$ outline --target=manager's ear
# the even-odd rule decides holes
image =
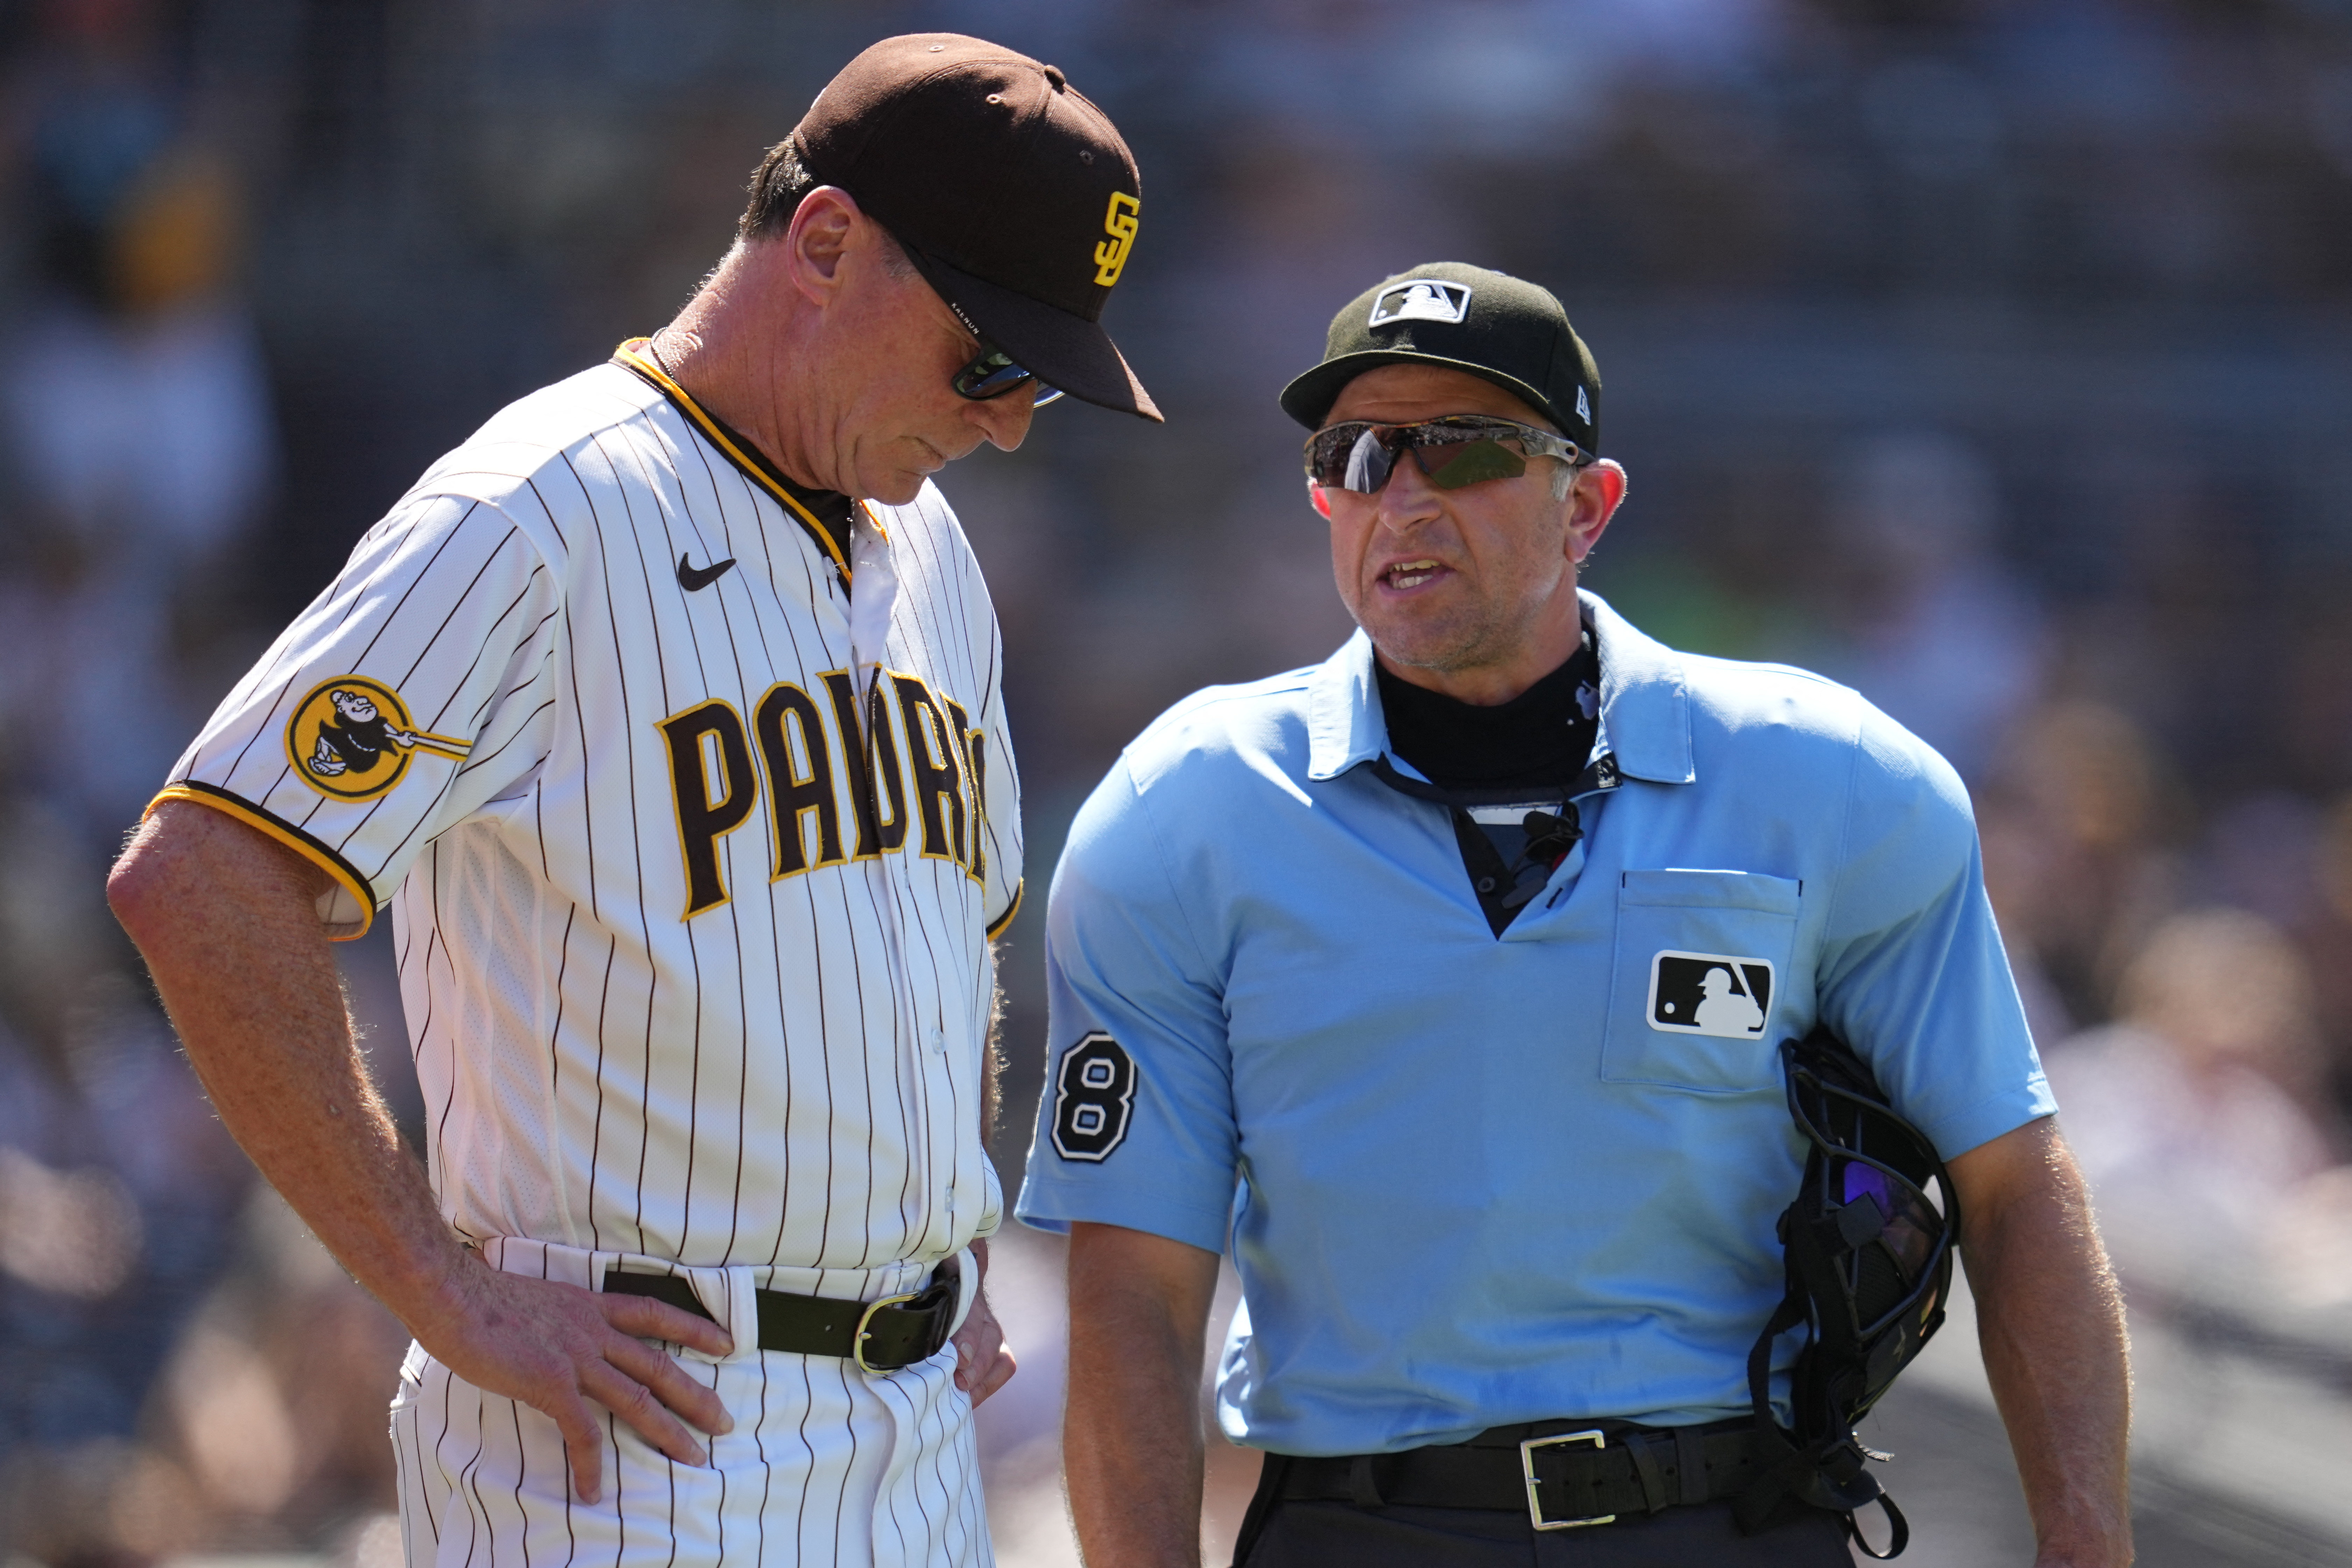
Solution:
[[[848,193],[835,186],[819,186],[803,198],[784,236],[787,266],[793,288],[820,307],[829,303],[843,284],[842,260],[862,237],[859,230],[872,227]]]
[[[1629,479],[1623,468],[1613,459],[1601,458],[1580,470],[1569,497],[1571,510],[1567,548],[1571,561],[1580,567],[1601,538],[1627,493]]]

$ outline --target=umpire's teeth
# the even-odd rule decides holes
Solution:
[[[1388,570],[1387,575],[1392,586],[1400,588],[1412,588],[1430,579],[1439,565],[1433,561],[1425,560],[1397,563]]]

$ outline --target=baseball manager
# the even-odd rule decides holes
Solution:
[[[1549,292],[1496,272],[1444,262],[1383,281],[1338,313],[1324,361],[1288,385],[1281,405],[1306,428],[1309,500],[1328,521],[1338,590],[1361,630],[1321,666],[1188,698],[1133,742],[1076,819],[1049,903],[1052,1058],[1020,1213],[1072,1237],[1068,1490],[1089,1562],[1194,1564],[1202,1456],[1194,1399],[1219,1253],[1230,1248],[1244,1293],[1219,1371],[1217,1416],[1228,1436],[1268,1455],[1236,1557],[1248,1564],[1847,1564],[1844,1517],[1792,1501],[1744,1534],[1730,1500],[1759,1468],[1747,1361],[1785,1287],[1775,1219],[1798,1189],[1803,1149],[1784,1096],[1778,1045],[1823,1026],[1850,1044],[1949,1168],[1989,1373],[2017,1456],[2045,1563],[2119,1565],[2130,1558],[2123,1479],[2126,1393],[2121,1315],[1988,908],[1966,794],[1943,760],[1853,692],[1800,670],[1680,654],[1646,637],[1577,581],[1626,491],[1624,471],[1596,455],[1601,385],[1590,354]]]
[[[1000,699],[999,629],[971,552],[929,475],[982,443],[1017,447],[1048,389],[1156,420],[1155,408],[1097,321],[1138,232],[1137,167],[1111,121],[1051,67],[969,37],[890,38],[853,60],[758,170],[737,245],[668,328],[505,410],[424,476],[228,698],[177,766],[110,887],[225,1122],[341,1262],[414,1331],[392,1416],[411,1563],[987,1563],[970,1411],[1013,1370],[977,1284],[1002,1200],[985,1150],[995,935],[1020,898],[1019,795]],[[401,1148],[355,1053],[327,942],[361,933],[388,899],[429,1127],[430,1181]]]

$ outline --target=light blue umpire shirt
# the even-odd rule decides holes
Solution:
[[[1851,690],[1799,669],[1684,655],[1657,643],[1585,594],[1601,667],[1599,786],[1577,799],[1586,837],[1498,938],[1479,909],[1445,807],[1397,791],[1367,767],[1387,746],[1370,641],[1360,632],[1322,666],[1187,698],[1135,740],[1077,816],[1052,886],[1048,916],[1050,1068],[1018,1215],[1044,1229],[1101,1221],[1232,1254],[1245,1292],[1219,1370],[1218,1418],[1234,1441],[1295,1456],[1382,1452],[1460,1440],[1491,1426],[1570,1416],[1685,1425],[1746,1414],[1745,1357],[1784,1289],[1775,1219],[1797,1190],[1802,1152],[1783,1100],[1777,1046],[1825,1021],[1872,1063],[1885,1089],[1948,1159],[2054,1110],[1986,897],[1965,788],[1937,754]]]

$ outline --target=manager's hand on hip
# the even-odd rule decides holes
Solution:
[[[984,1282],[988,1266],[988,1246],[985,1238],[973,1241],[971,1249],[982,1277],[964,1322],[950,1338],[959,1353],[954,1384],[969,1394],[972,1405],[977,1406],[1011,1379],[1017,1369],[1017,1360],[1008,1346],[985,1293]]]
[[[584,1502],[599,1500],[604,1434],[593,1405],[604,1405],[673,1461],[700,1467],[708,1454],[686,1425],[720,1436],[734,1426],[715,1391],[695,1381],[674,1358],[643,1340],[660,1340],[720,1357],[730,1352],[732,1341],[716,1323],[646,1297],[604,1293],[498,1271],[467,1252],[445,1294],[456,1303],[437,1322],[415,1327],[419,1343],[457,1375],[482,1388],[517,1399],[549,1415],[562,1435],[576,1492]]]

